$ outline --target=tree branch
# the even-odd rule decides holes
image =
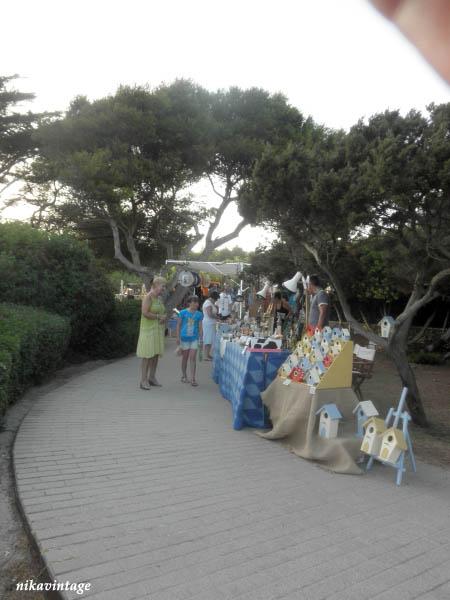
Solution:
[[[450,267],[441,271],[432,278],[430,285],[426,293],[420,299],[415,301],[412,303],[408,302],[406,309],[396,318],[396,325],[399,326],[405,321],[416,314],[418,310],[439,296],[440,296],[440,292],[436,291],[437,286],[443,281],[450,276]]]
[[[136,265],[125,257],[122,252],[121,247],[119,228],[116,222],[111,216],[107,219],[112,231],[113,237],[115,254],[115,258],[118,260],[129,270],[140,274],[149,276],[151,274],[151,270],[147,267]]]

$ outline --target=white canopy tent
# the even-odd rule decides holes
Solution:
[[[239,262],[234,263],[218,262],[196,261],[166,260],[166,265],[174,265],[183,269],[213,274],[218,274],[229,277],[237,276],[250,264]]]

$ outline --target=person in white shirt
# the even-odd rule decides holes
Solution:
[[[231,315],[232,299],[230,294],[225,292],[221,292],[218,300],[215,304],[218,309],[218,314],[222,320],[226,320]]]
[[[216,333],[217,313],[216,301],[219,299],[219,295],[217,291],[211,291],[208,298],[204,303],[202,309],[204,317],[203,318],[203,338],[205,357],[206,361],[212,361],[212,349],[214,345]]]

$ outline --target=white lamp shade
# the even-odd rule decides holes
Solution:
[[[262,297],[260,298],[266,299],[267,296],[269,291],[270,285],[267,281],[264,286],[261,290],[257,292],[257,296]]]
[[[290,292],[294,292],[293,293],[297,291],[298,283],[302,277],[302,276],[301,272],[297,272],[291,279],[284,282],[283,283],[283,287],[287,288]]]

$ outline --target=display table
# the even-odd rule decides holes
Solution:
[[[262,398],[270,413],[273,429],[267,433],[257,432],[262,438],[273,440],[281,440],[292,452],[301,457],[316,461],[328,469],[338,473],[361,474],[361,470],[355,462],[360,454],[361,440],[355,436],[355,419],[352,413],[353,409],[359,402],[352,388],[318,389],[312,395],[308,385],[293,382],[289,385],[283,385],[283,379],[277,377],[262,394]],[[344,418],[339,425],[339,433],[337,438],[327,439],[318,436],[319,416],[315,414],[323,405],[335,403]]]
[[[279,368],[290,353],[286,351],[272,352],[259,351],[255,352],[243,351],[243,347],[233,342],[227,342],[217,335],[214,351],[213,372],[213,379],[219,386],[220,391],[223,397],[231,402],[233,417],[233,428],[238,430],[245,426],[262,428],[267,426],[267,414],[261,399],[261,394],[273,380],[276,376]]]

